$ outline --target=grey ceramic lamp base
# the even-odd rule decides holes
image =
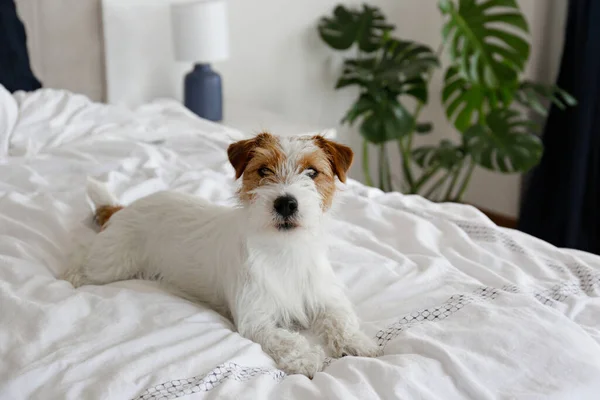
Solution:
[[[210,65],[206,64],[197,64],[192,71],[186,75],[184,83],[184,105],[198,116],[205,119],[213,121],[221,121],[223,118],[222,84],[220,75],[211,69]]]

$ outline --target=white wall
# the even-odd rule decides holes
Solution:
[[[320,42],[315,27],[319,17],[330,12],[339,1],[326,0],[283,1],[279,0],[229,0],[232,46],[232,58],[218,67],[224,77],[226,96],[247,101],[286,115],[293,119],[306,120],[322,126],[337,125],[355,96],[352,90],[334,91],[332,87],[337,77],[341,58]],[[533,49],[532,60],[527,74],[535,79],[553,80],[560,53],[562,30],[566,0],[520,0],[519,2],[531,25]],[[440,42],[441,17],[435,0],[377,0],[368,3],[380,6],[386,15],[397,27],[396,34],[401,37],[420,41],[436,48]],[[466,200],[509,215],[517,216],[520,188],[519,175],[506,176],[479,170],[474,175]],[[436,141],[443,137],[457,137],[447,122],[438,95],[442,87],[442,72],[437,72],[431,86],[432,99],[422,116],[434,123],[436,130],[432,140]],[[359,150],[361,142],[357,132],[343,128],[341,139]],[[352,177],[362,179],[359,159],[352,170]],[[399,162],[396,157],[393,164],[399,174]],[[360,4],[360,1],[342,1],[346,4]]]
[[[337,3],[360,5],[362,1],[318,0],[229,0],[231,59],[215,66],[223,74],[225,97],[284,115],[293,121],[300,121],[316,126],[337,126],[357,93],[351,90],[334,91],[333,87],[342,61],[341,55],[330,50],[319,39],[316,28],[318,18],[331,12]],[[174,63],[169,47],[170,33],[167,28],[168,0],[103,0],[106,7],[104,13],[109,101],[127,103],[145,101],[157,96],[171,96],[181,99],[181,84],[184,68]],[[566,0],[520,0],[521,7],[531,23],[533,47],[532,61],[527,73],[534,78],[552,79],[560,52],[561,25]],[[380,6],[386,15],[397,27],[396,34],[401,37],[416,40],[437,48],[440,42],[441,17],[435,0],[373,0],[368,3]],[[467,201],[513,216],[518,212],[520,176],[506,176],[477,170],[466,197]],[[427,140],[434,141],[456,135],[446,120],[439,98],[442,86],[442,72],[437,72],[431,84],[431,101],[423,114],[424,118],[434,123],[436,130]],[[360,150],[361,141],[357,131],[339,127],[340,139]],[[351,173],[354,178],[362,179],[359,151],[358,158]],[[396,173],[400,172],[398,156],[392,159]]]
[[[190,67],[174,63],[169,46],[168,3],[176,0],[102,0],[106,8],[113,8],[105,18],[104,34],[113,32],[108,38],[106,59],[108,84],[104,84],[102,21],[99,0],[16,0],[17,5],[29,35],[29,47],[33,69],[47,87],[63,88],[88,95],[95,100],[103,100],[107,91],[109,100],[132,105],[161,96],[181,98],[182,74]],[[228,0],[231,26],[232,58],[216,67],[223,73],[226,97],[282,114],[291,120],[317,126],[336,126],[353,99],[355,92],[348,90],[335,92],[332,88],[338,75],[341,57],[327,48],[316,35],[317,18],[329,13],[338,2],[357,5],[362,1],[324,0]],[[528,71],[530,77],[550,82],[556,74],[562,45],[562,34],[567,0],[518,0],[532,27],[533,56]],[[434,0],[371,0],[370,4],[378,5],[398,28],[396,34],[401,37],[421,41],[436,49],[440,40],[441,18]],[[466,200],[511,215],[517,215],[520,185],[520,176],[504,176],[481,170],[475,174]],[[442,87],[441,72],[434,76],[431,87],[432,99],[423,116],[435,124],[436,132],[426,139],[435,142],[444,137],[457,137],[446,121],[438,94]],[[360,150],[360,139],[357,131],[338,127],[342,140]],[[358,159],[352,172],[353,177],[362,179],[359,151]],[[391,161],[399,173],[399,161],[397,157]]]
[[[41,80],[44,87],[65,89],[78,93],[82,93],[97,101],[105,100],[103,40],[100,13],[100,0],[16,0],[17,10],[24,24],[28,37],[28,47],[32,68],[36,76]]]

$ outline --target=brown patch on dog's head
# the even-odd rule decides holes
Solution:
[[[316,170],[317,174],[314,179],[315,184],[322,198],[322,207],[324,211],[330,208],[332,204],[336,189],[335,177],[337,176],[341,182],[345,182],[348,169],[350,168],[353,158],[353,151],[348,147],[332,141],[320,136],[314,136],[312,139],[319,150],[308,154],[302,161],[304,168],[311,168]]]
[[[236,179],[239,179],[247,168],[250,161],[256,153],[256,150],[260,148],[272,148],[276,147],[278,143],[278,139],[274,136],[268,133],[264,132],[251,139],[243,140],[233,143],[227,149],[229,161],[236,171]]]
[[[285,155],[282,150],[278,138],[268,133],[264,132],[251,139],[244,140],[231,144],[228,149],[228,156],[230,161],[236,172],[236,179],[238,179],[243,175],[242,187],[240,188],[239,195],[242,200],[251,200],[253,196],[250,192],[254,189],[262,184],[276,181],[278,177],[276,171],[279,171],[281,165],[285,160]]]
[[[321,148],[327,156],[333,171],[337,176],[341,182],[345,183],[348,170],[352,164],[354,155],[352,149],[347,146],[343,145],[327,139],[322,136],[314,136],[313,139],[317,146]]]

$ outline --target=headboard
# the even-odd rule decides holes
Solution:
[[[97,102],[106,98],[104,60],[104,50],[101,11],[101,0],[15,0],[19,14],[24,24],[28,37],[28,46],[33,71],[46,87],[65,89],[86,95]]]

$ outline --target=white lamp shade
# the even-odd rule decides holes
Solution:
[[[171,17],[175,56],[178,61],[205,63],[222,61],[228,58],[229,52],[229,43],[226,2],[222,0],[201,0],[195,1],[178,2],[171,4]]]

